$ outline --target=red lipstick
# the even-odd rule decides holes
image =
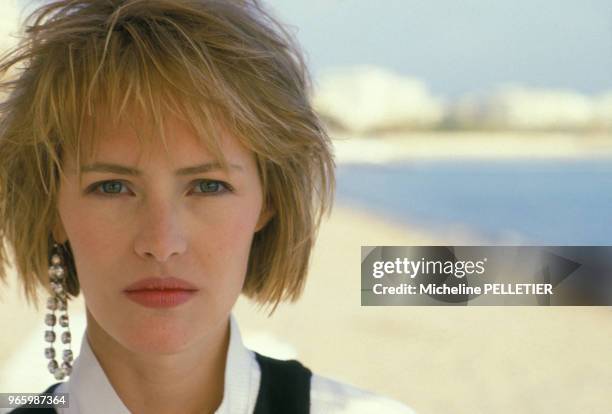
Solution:
[[[129,299],[143,306],[151,308],[169,308],[177,306],[190,300],[197,292],[198,288],[192,284],[182,279],[171,277],[165,277],[161,278],[148,278],[137,281],[126,288],[124,292]]]

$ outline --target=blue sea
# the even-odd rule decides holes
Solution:
[[[591,160],[419,161],[412,161],[388,165],[340,164],[337,171],[338,201],[343,204],[359,207],[398,221],[436,231],[442,231],[451,225],[461,224],[486,240],[504,242],[511,234],[520,239],[522,244],[529,243],[540,245],[612,245],[612,159]]]

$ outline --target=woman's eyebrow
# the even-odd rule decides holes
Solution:
[[[92,164],[84,165],[80,168],[82,173],[93,172],[102,172],[119,174],[124,175],[141,176],[142,172],[136,168],[118,164],[102,162],[97,162]],[[175,171],[175,174],[181,176],[199,174],[222,169],[221,164],[217,162],[212,162],[181,168]],[[241,165],[229,163],[230,168],[239,171],[244,171],[244,169]]]

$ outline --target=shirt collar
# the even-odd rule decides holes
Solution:
[[[245,413],[249,413],[253,412],[256,401],[260,378],[260,371],[253,352],[245,347],[236,320],[232,313],[230,316],[230,341],[225,369],[224,394],[222,402],[215,414]]]
[[[110,412],[118,414],[126,414],[130,413],[117,394],[110,383],[92,350],[87,339],[87,335],[83,335],[80,353],[73,365],[73,370],[69,380],[55,391],[56,393],[69,392],[69,409],[63,410],[65,414],[105,414]],[[224,394],[222,402],[214,414],[244,413],[253,412],[259,386],[260,373],[253,353],[244,346],[235,317],[231,313],[230,318],[230,338],[225,367]]]

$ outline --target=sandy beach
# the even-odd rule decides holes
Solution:
[[[442,244],[451,239],[464,240],[465,244],[478,242],[474,235],[447,234],[431,235],[337,204],[332,216],[324,222],[313,258],[310,277],[303,296],[298,303],[281,305],[272,317],[241,298],[235,309],[245,342],[254,349],[273,356],[296,357],[317,373],[395,398],[409,405],[419,413],[608,413],[612,404],[612,360],[606,356],[612,346],[612,312],[609,308],[461,307],[360,307],[360,245],[391,245]],[[3,288],[0,298],[0,324],[5,334],[0,337],[0,392],[38,392],[54,381],[46,372],[43,355],[42,314],[26,307],[11,280],[10,289]],[[84,327],[82,302],[70,308],[76,324],[73,332]]]

